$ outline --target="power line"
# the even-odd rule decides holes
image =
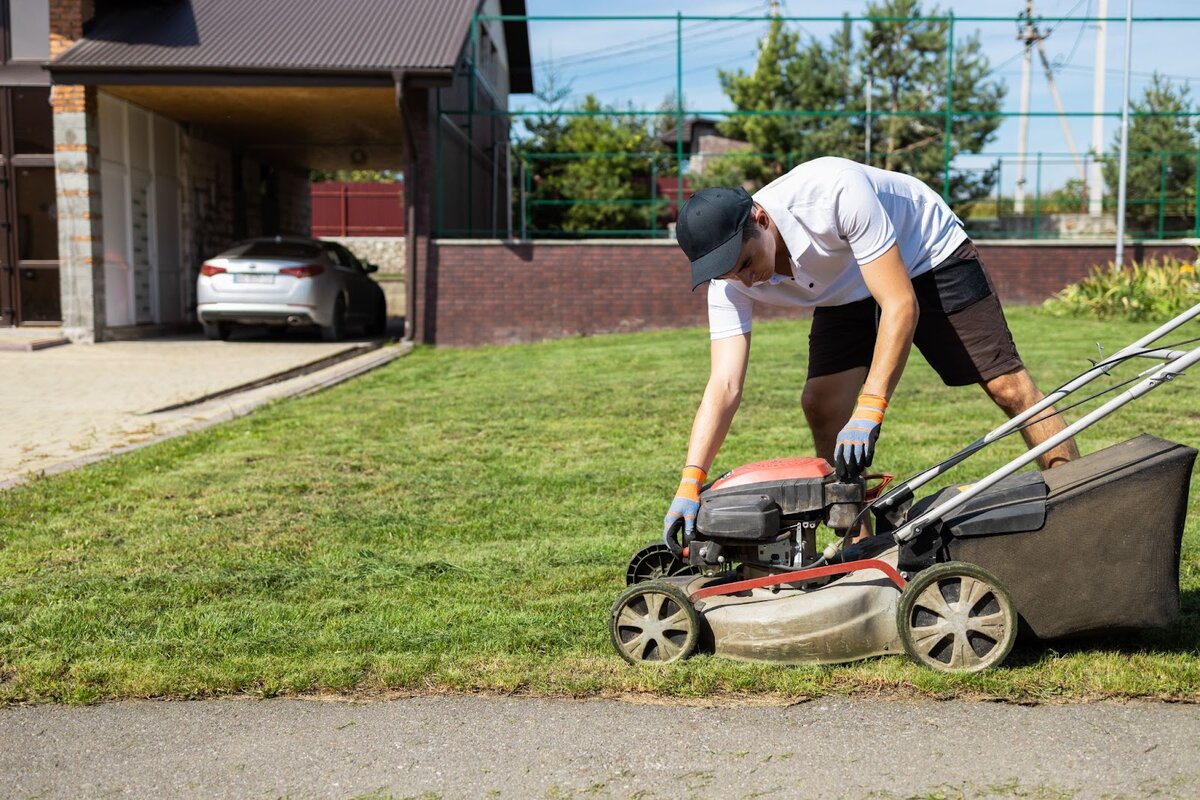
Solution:
[[[596,69],[588,69],[585,74],[589,76],[627,70],[632,67],[654,63],[667,59],[675,60],[675,52],[662,52],[660,48],[653,48],[660,50],[660,52],[647,58],[637,59],[632,61],[624,60],[618,65]],[[748,23],[742,22],[734,22],[724,28],[714,29],[700,38],[693,40],[692,44],[701,43],[707,44],[717,40],[728,38],[728,31]],[[577,64],[562,69],[564,73],[578,68]],[[555,67],[561,67],[555,63]]]
[[[628,41],[616,47],[599,47],[591,50],[579,51],[557,58],[549,58],[535,62],[535,66],[549,66],[578,65],[595,61],[601,61],[649,49],[654,49],[675,42],[676,33],[671,31]],[[681,31],[686,32],[707,26],[711,29],[711,21],[702,20],[683,25]],[[729,16],[741,16],[756,10],[760,6],[756,5]],[[753,24],[754,21],[741,20],[726,24],[734,25]]]

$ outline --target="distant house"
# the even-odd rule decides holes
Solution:
[[[718,131],[719,120],[702,117],[690,117],[685,119],[682,129],[683,133],[683,153],[688,156],[688,174],[702,175],[707,163],[711,163],[713,157],[732,152],[747,151],[753,149],[750,143],[721,135]],[[673,153],[676,149],[679,142],[673,127],[663,133],[660,139]]]
[[[58,324],[75,341],[100,341],[129,326],[171,325],[193,320],[195,276],[203,260],[241,237],[308,233],[310,212],[308,170],[368,168],[404,171],[409,244],[419,278],[438,192],[442,229],[478,227],[481,220],[498,220],[502,212],[509,123],[501,115],[486,126],[453,110],[506,109],[509,94],[533,91],[527,27],[523,21],[477,20],[476,16],[524,15],[524,0],[0,0],[0,288],[0,326]]]

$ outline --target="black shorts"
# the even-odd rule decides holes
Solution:
[[[968,240],[944,261],[911,281],[921,310],[913,342],[948,387],[985,382],[1023,367],[999,302],[973,244]],[[878,308],[873,297],[849,304],[815,309],[809,341],[808,378],[819,377],[859,367],[869,367],[873,358],[878,322]]]

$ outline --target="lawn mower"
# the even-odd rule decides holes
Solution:
[[[684,535],[681,523],[633,556],[626,571],[627,588],[610,610],[610,640],[628,663],[670,663],[701,649],[730,659],[782,663],[840,663],[901,651],[933,670],[971,673],[999,665],[1011,651],[1020,629],[1041,640],[1111,631],[1168,627],[1178,617],[1180,551],[1195,448],[1143,434],[1044,472],[1018,471],[1049,450],[1132,401],[1179,376],[1200,359],[1200,347],[1184,351],[1153,345],[1169,332],[1200,316],[1200,303],[1056,389],[1042,401],[941,462],[896,485],[886,473],[841,482],[827,462],[818,458],[785,458],[747,464],[724,474],[703,488],[693,534]],[[1159,362],[1101,394],[1123,390],[1058,434],[974,483],[950,485],[917,500],[916,491],[1004,436],[1040,420],[1040,413],[1133,357]],[[838,538],[818,553],[817,533],[823,524]],[[851,543],[869,512],[875,534]]]

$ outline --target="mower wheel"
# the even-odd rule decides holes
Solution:
[[[630,586],[642,582],[680,575],[692,575],[699,574],[698,570],[686,562],[677,558],[664,542],[655,542],[644,547],[631,558],[626,575],[626,585]]]
[[[980,671],[999,665],[1009,654],[1016,640],[1018,625],[1017,613],[1012,597],[996,577],[979,566],[963,562],[948,562],[935,565],[919,573],[904,588],[898,603],[897,627],[906,652],[916,662],[938,671],[967,673]]]
[[[700,621],[698,613],[680,587],[662,582],[645,582],[629,587],[617,600],[610,613],[610,631],[612,643],[623,659],[632,664],[652,663],[669,663],[688,657],[694,650],[699,639]]]

